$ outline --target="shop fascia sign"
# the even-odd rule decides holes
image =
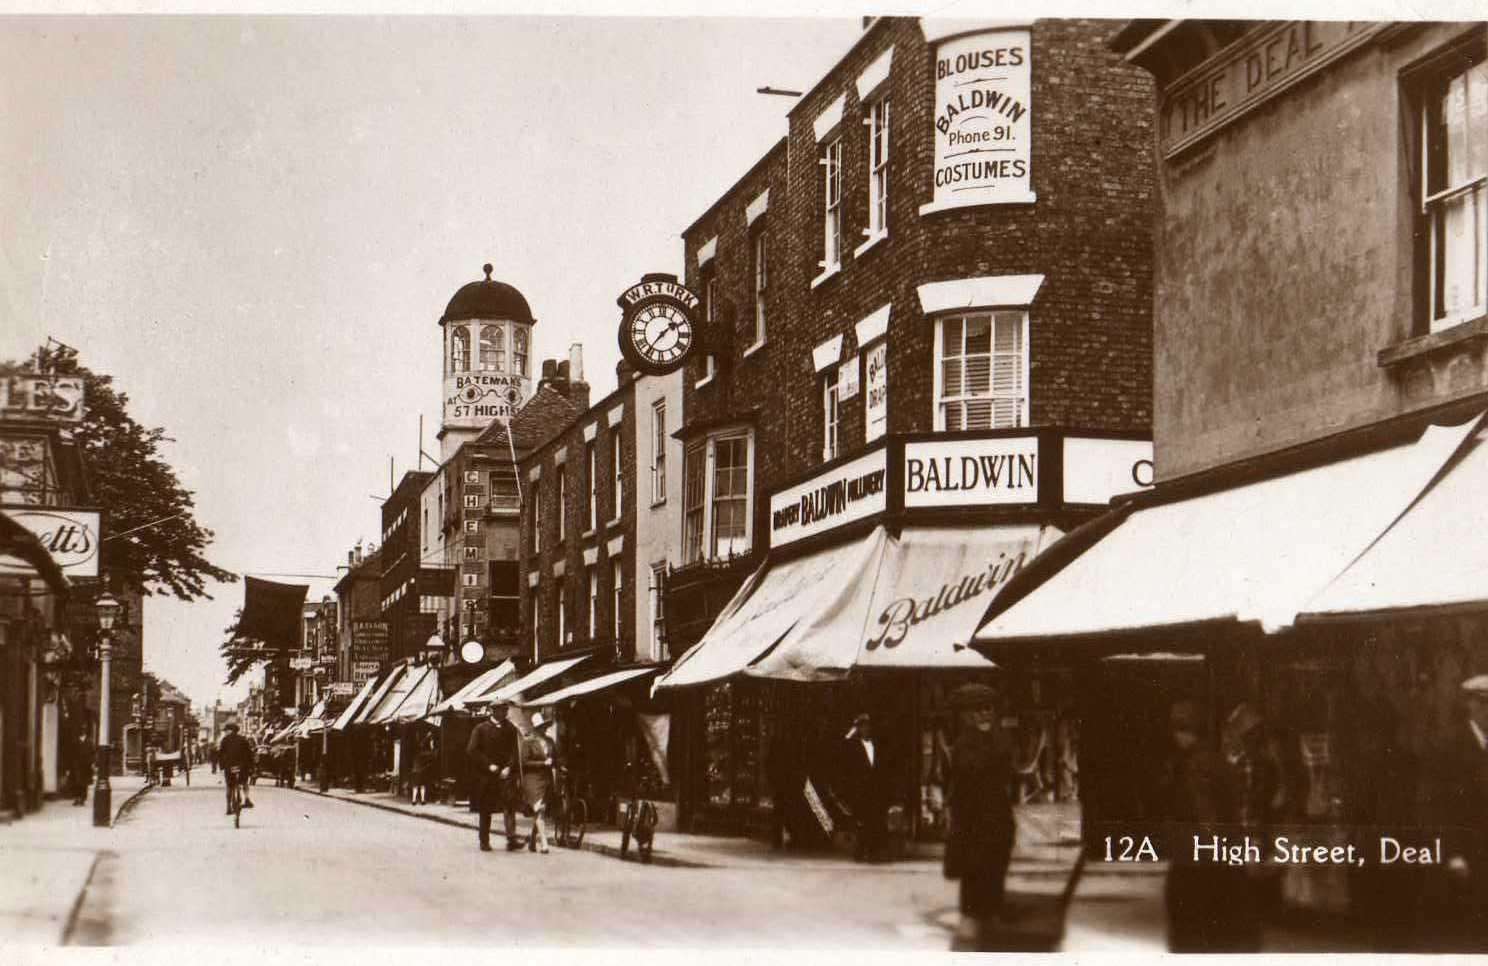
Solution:
[[[881,448],[837,466],[804,482],[779,491],[770,498],[771,546],[778,547],[884,512],[887,508],[888,470],[887,448]]]
[[[2,372],[0,376],[0,419],[36,419],[66,423],[78,423],[84,416],[84,380],[77,376],[60,376],[21,372]]]
[[[1039,440],[1036,436],[906,442],[904,449],[904,504],[906,508],[1027,504],[1039,502]]]
[[[903,460],[904,507],[909,508],[1031,505],[1040,502],[1044,482],[1053,482],[1052,497],[1066,504],[1106,505],[1113,497],[1151,487],[1154,475],[1153,450],[1151,440],[1065,435],[1057,433],[905,442]],[[1055,480],[1045,481],[1050,448],[1060,458]]]
[[[96,578],[99,574],[99,539],[101,515],[99,511],[55,507],[7,506],[0,509],[9,517],[35,535],[64,574],[70,578]]]

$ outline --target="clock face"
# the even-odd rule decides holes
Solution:
[[[644,306],[629,319],[627,333],[636,353],[653,367],[670,369],[681,362],[687,355],[693,343],[693,330],[691,320],[676,306],[666,302],[657,301]]]

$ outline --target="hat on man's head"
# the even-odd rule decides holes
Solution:
[[[239,728],[238,723],[229,721],[224,726],[224,731],[237,731]]]
[[[871,716],[866,712],[860,712],[853,717],[853,724],[856,726],[868,723],[871,723]]]
[[[1467,697],[1488,700],[1488,674],[1481,674],[1469,678],[1462,682],[1461,689]]]
[[[531,718],[531,726],[534,730],[542,728],[552,723],[552,719],[544,715],[540,711],[534,713]]]
[[[505,715],[510,702],[502,700],[493,700],[487,704],[486,711],[488,715]]]
[[[971,682],[957,687],[949,697],[949,704],[952,708],[962,710],[975,710],[995,707],[997,694],[995,689],[985,684],[977,682]]]

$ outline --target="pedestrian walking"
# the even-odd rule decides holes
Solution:
[[[549,735],[552,719],[538,711],[531,719],[531,732],[522,739],[521,752],[521,775],[523,799],[532,816],[532,832],[528,842],[528,848],[545,854],[550,852],[544,826],[545,809],[552,785],[555,747]]]
[[[854,857],[857,862],[882,859],[886,834],[886,818],[887,806],[886,781],[889,773],[880,750],[874,740],[870,715],[861,712],[854,719],[852,727],[846,735],[843,756],[843,779],[845,796],[857,827],[857,838]]]
[[[1224,834],[1221,826],[1238,824],[1240,816],[1240,797],[1233,773],[1220,755],[1208,744],[1204,713],[1195,701],[1182,700],[1171,706],[1170,723],[1174,749],[1166,784],[1174,838],[1167,849],[1172,858],[1166,884],[1169,947],[1172,952],[1256,952],[1260,946],[1260,930],[1245,868],[1220,861],[1193,861],[1193,838]]]
[[[516,837],[514,808],[518,797],[521,762],[519,731],[506,719],[507,707],[506,703],[492,703],[487,710],[487,719],[476,726],[471,733],[466,752],[477,772],[475,793],[479,812],[479,846],[482,851],[491,851],[490,838],[491,813],[498,809],[502,810],[508,851],[516,851],[521,847]]]
[[[1014,773],[1011,748],[999,725],[995,691],[986,685],[973,683],[958,688],[951,696],[951,706],[961,713],[960,730],[950,753],[949,786],[949,827],[944,859],[945,876],[960,880],[960,925],[957,932],[957,948],[988,950],[997,948],[992,939],[992,924],[1002,911],[1006,878],[1015,836],[1015,823],[1010,794]]]
[[[414,761],[413,774],[413,786],[411,794],[411,805],[427,805],[427,786],[437,780],[438,766],[438,756],[435,745],[435,737],[431,734],[425,736],[421,743],[420,749]]]
[[[93,750],[86,729],[79,729],[70,749],[71,755],[69,766],[69,782],[73,806],[85,805],[92,766]]]

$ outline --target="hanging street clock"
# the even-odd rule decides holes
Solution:
[[[694,355],[702,334],[698,325],[699,298],[670,274],[646,274],[639,283],[626,290],[617,301],[622,310],[622,319],[618,334],[619,346],[624,357],[637,370],[650,375],[663,375],[680,369]]]

